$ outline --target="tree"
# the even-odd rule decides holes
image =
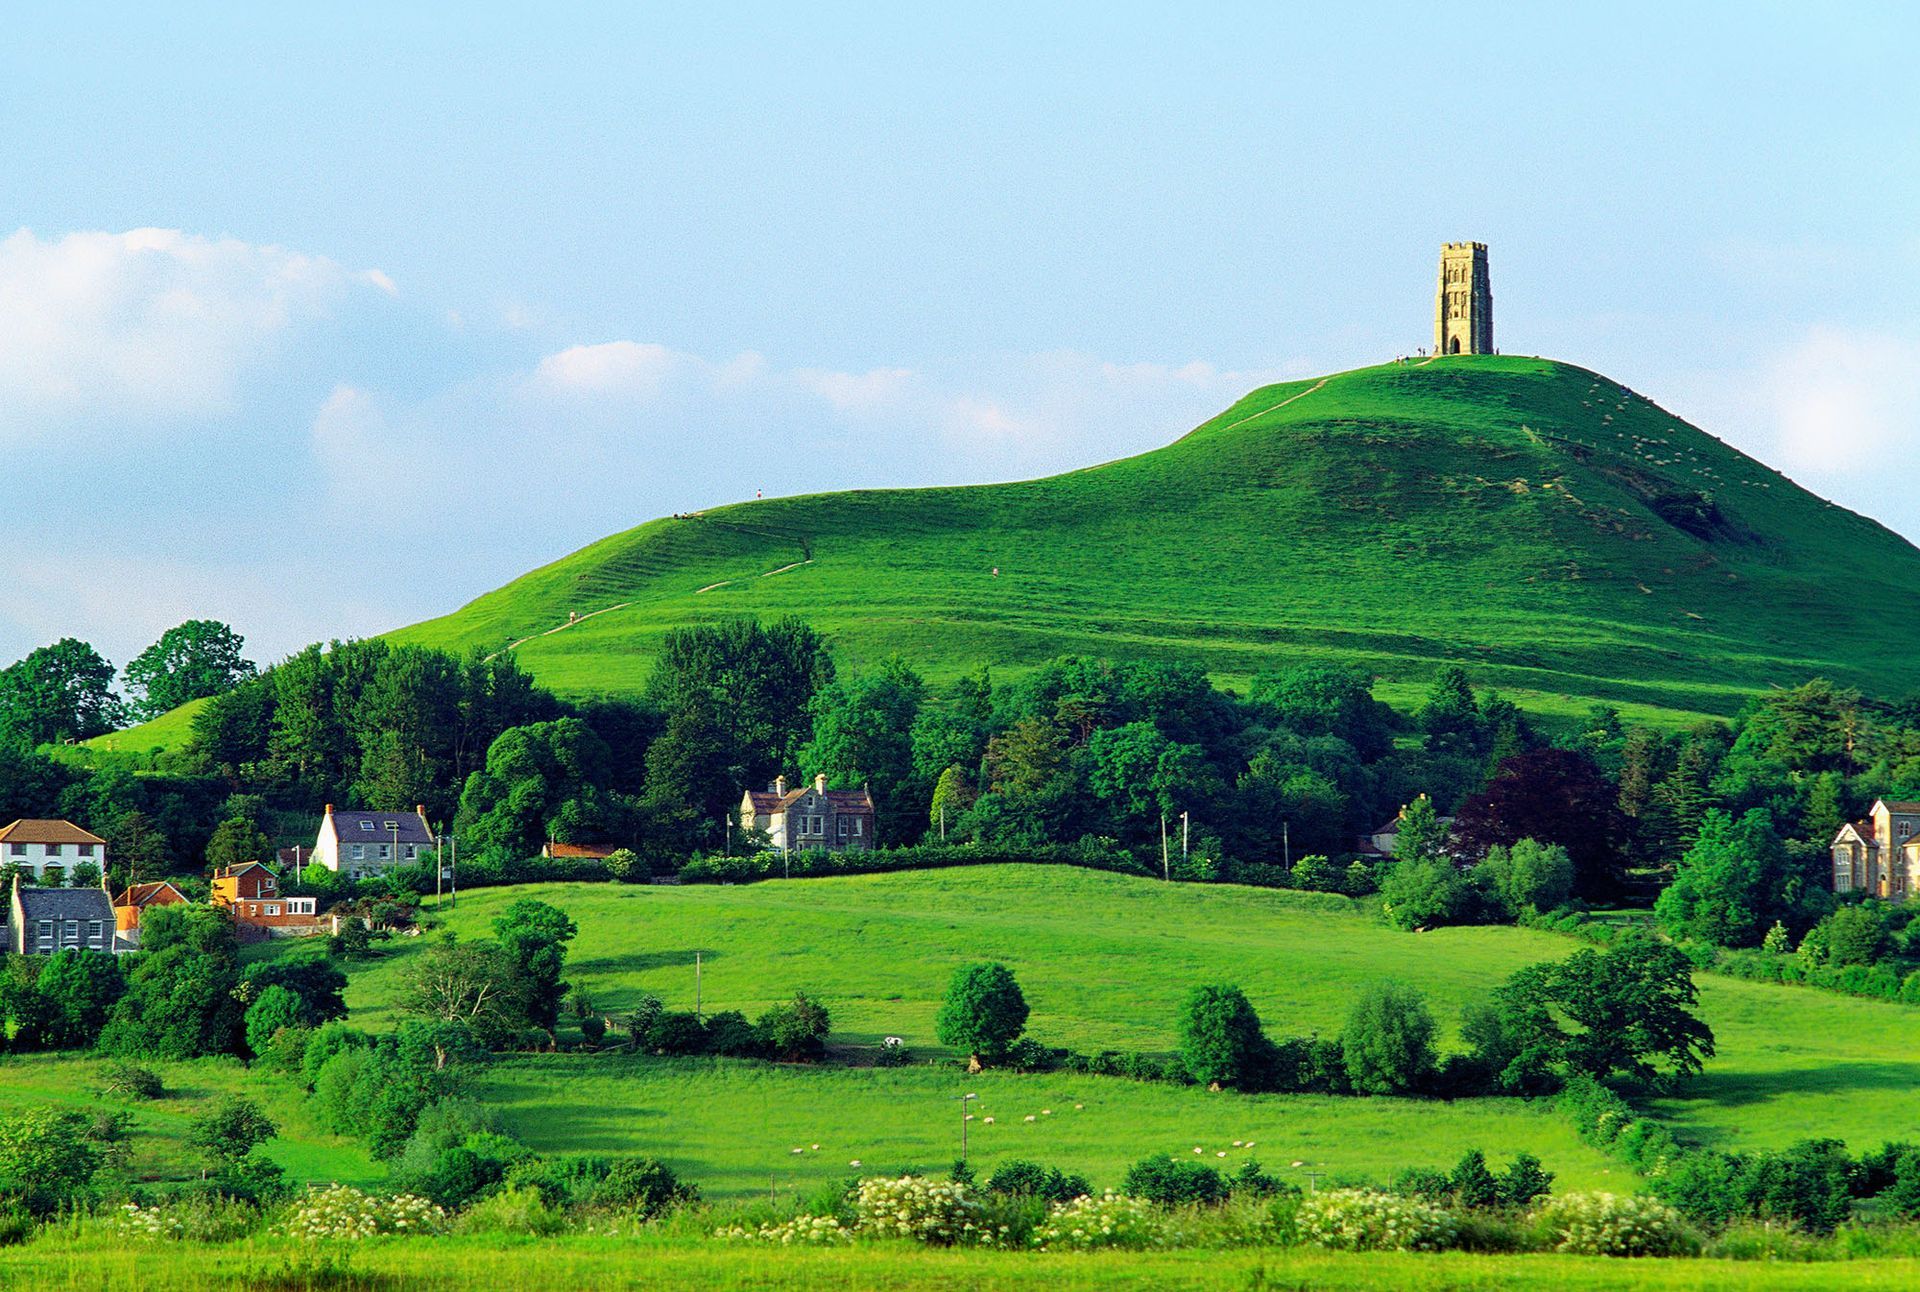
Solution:
[[[1258,1015],[1239,988],[1227,984],[1195,987],[1184,1005],[1180,1022],[1180,1056],[1189,1074],[1199,1083],[1256,1090],[1269,1081],[1274,1050],[1264,1033]]]
[[[482,1044],[496,1047],[504,1044],[527,1025],[529,1019],[527,983],[523,980],[511,955],[500,945],[487,941],[461,941],[450,935],[423,952],[408,968],[398,1001],[400,1010],[431,1022],[464,1024]]]
[[[1802,952],[1810,958],[1842,966],[1873,964],[1886,952],[1889,937],[1887,916],[1876,903],[1842,907],[1822,919],[1803,939]]]
[[[813,734],[800,753],[800,767],[828,775],[830,788],[868,788],[876,802],[878,827],[881,843],[910,843],[921,833],[915,827],[930,788],[916,779],[912,733],[925,693],[925,682],[902,661],[891,658],[876,672],[821,687],[812,700]]]
[[[1441,927],[1471,921],[1474,913],[1474,895],[1466,880],[1449,860],[1398,861],[1389,868],[1380,883],[1383,912],[1396,927],[1406,930]]]
[[[1445,665],[1438,671],[1416,716],[1416,724],[1425,737],[1427,749],[1432,752],[1446,752],[1477,757],[1482,753],[1480,708],[1464,670],[1456,665]]]
[[[509,867],[537,854],[548,841],[594,842],[619,832],[628,812],[625,800],[608,788],[612,773],[610,748],[585,722],[572,717],[511,728],[501,733],[486,752],[486,766],[469,777],[460,799],[459,827],[475,858]]]
[[[252,1099],[226,1094],[210,1110],[190,1120],[186,1142],[204,1154],[215,1169],[229,1168],[247,1158],[254,1149],[277,1135],[278,1127]]]
[[[1706,813],[1695,842],[1677,862],[1674,879],[1656,900],[1655,911],[1660,921],[1674,936],[1698,938],[1727,948],[1759,946],[1771,924],[1783,917],[1791,917],[1802,886],[1768,812],[1755,808],[1735,820],[1717,809]]]
[[[1504,1200],[1500,1182],[1488,1168],[1483,1153],[1476,1148],[1465,1154],[1448,1177],[1451,1192],[1457,1204],[1470,1210],[1488,1210],[1502,1205]]]
[[[78,1112],[45,1107],[14,1111],[0,1121],[0,1198],[34,1215],[48,1215],[80,1196],[101,1165],[102,1156],[90,1138],[88,1119]]]
[[[135,698],[133,712],[140,719],[152,719],[192,700],[219,695],[256,674],[255,665],[241,656],[245,640],[224,623],[211,620],[189,620],[165,632],[156,642],[127,664],[123,674],[129,691]]]
[[[1500,845],[1492,846],[1474,872],[1475,877],[1489,887],[1510,917],[1554,911],[1572,898],[1573,864],[1565,849],[1556,844],[1543,844],[1533,839],[1521,839],[1510,848]]]
[[[1427,1082],[1435,1067],[1433,1044],[1435,1024],[1419,992],[1395,982],[1377,982],[1363,989],[1355,1001],[1340,1038],[1346,1072],[1355,1090],[1364,1094],[1390,1095],[1415,1093]]]
[[[17,663],[0,671],[0,744],[36,745],[84,739],[113,730],[124,722],[124,708],[112,690],[115,671],[88,643],[67,637],[51,645],[37,648]]]
[[[1403,808],[1398,818],[1393,854],[1397,861],[1428,862],[1445,856],[1448,829],[1441,823],[1431,798],[1422,793]]]
[[[1548,747],[1508,758],[1484,790],[1461,805],[1454,826],[1455,837],[1468,856],[1484,856],[1493,845],[1511,846],[1523,839],[1563,846],[1574,867],[1574,892],[1587,901],[1603,900],[1617,894],[1624,876],[1622,866],[1626,827],[1617,802],[1617,792],[1586,754]]]
[[[1374,761],[1392,751],[1393,714],[1391,708],[1371,695],[1373,679],[1358,668],[1335,665],[1303,665],[1278,674],[1256,676],[1248,694],[1252,703],[1265,708],[1275,723],[1303,736],[1329,736],[1345,741],[1363,761]]]
[[[46,959],[34,985],[42,1006],[42,1044],[55,1049],[92,1047],[126,987],[116,958],[67,948]]]
[[[250,861],[261,861],[273,855],[272,844],[249,818],[231,817],[216,827],[206,849],[206,867],[208,875]]]
[[[768,1053],[776,1060],[786,1062],[815,1062],[824,1057],[826,1040],[830,1032],[830,1016],[825,1005],[797,991],[791,1003],[773,1006],[756,1021],[756,1033]]]
[[[944,838],[948,825],[956,825],[977,799],[977,792],[964,769],[958,765],[950,765],[941,772],[934,788],[929,813],[929,828],[937,833],[937,837]]]
[[[1000,1061],[1023,1032],[1029,1013],[1028,1005],[1011,971],[999,963],[980,963],[961,968],[953,975],[936,1021],[939,1042],[968,1051],[975,1069]]]
[[[284,986],[270,985],[261,990],[244,1014],[244,1030],[247,1049],[256,1059],[266,1054],[268,1045],[281,1030],[301,1026],[302,1003],[297,993]]]
[[[528,1018],[534,1025],[550,1031],[555,1027],[566,988],[562,978],[567,950],[566,945],[578,932],[576,924],[561,910],[536,899],[522,898],[509,905],[493,922],[492,928],[513,964],[517,975],[526,985]]]
[[[232,922],[225,911],[188,904],[148,908],[142,916],[142,954],[127,974],[127,989],[116,1004],[99,1040],[100,1050],[114,1055],[183,1059],[236,1052],[242,1042],[243,1011],[236,993],[239,974]]]
[[[1585,948],[1561,962],[1538,964],[1518,971],[1493,993],[1497,1010],[1507,1019],[1509,1044],[1530,1056],[1534,1066],[1552,1065],[1565,1075],[1585,1075],[1601,1081],[1617,1075],[1659,1087],[1701,1070],[1703,1061],[1714,1054],[1713,1032],[1690,1011],[1698,997],[1687,958],[1672,944],[1636,936],[1602,953]]]

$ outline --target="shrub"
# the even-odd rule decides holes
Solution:
[[[881,1047],[874,1057],[874,1067],[885,1068],[907,1066],[913,1062],[912,1054],[901,1038],[890,1036],[884,1039]]]
[[[1524,1208],[1537,1199],[1549,1195],[1554,1174],[1544,1170],[1539,1159],[1530,1153],[1522,1152],[1516,1156],[1500,1180],[1500,1198],[1505,1205],[1515,1208]]]
[[[528,1187],[503,1190],[479,1200],[460,1215],[454,1227],[462,1233],[547,1237],[564,1232],[570,1223],[566,1214],[548,1206],[539,1190]]]
[[[707,1026],[697,1015],[689,1011],[663,1011],[653,1022],[646,1034],[646,1047],[663,1055],[689,1055],[705,1053],[709,1042]]]
[[[1436,1068],[1432,1042],[1436,1024],[1418,991],[1389,981],[1364,989],[1354,1004],[1341,1037],[1341,1049],[1347,1074],[1355,1091],[1365,1094],[1408,1094],[1420,1088]]]
[[[706,1019],[704,1048],[707,1053],[738,1058],[762,1058],[765,1052],[762,1034],[739,1011],[722,1011]]]
[[[1336,1189],[1310,1195],[1301,1202],[1295,1217],[1299,1234],[1308,1241],[1325,1248],[1352,1251],[1442,1251],[1453,1245],[1459,1229],[1456,1219],[1446,1210],[1429,1202],[1366,1189]]]
[[[836,1216],[801,1215],[785,1222],[769,1222],[752,1229],[738,1224],[717,1229],[714,1236],[723,1240],[774,1243],[783,1246],[837,1246],[852,1243],[853,1235]]]
[[[997,1169],[987,1182],[986,1189],[997,1194],[1034,1197],[1050,1203],[1064,1203],[1091,1193],[1085,1176],[1063,1173],[1056,1168],[1048,1168],[1034,1162],[1016,1159],[1005,1163]]]
[[[1381,881],[1382,913],[1397,927],[1408,931],[1469,922],[1473,915],[1474,895],[1464,877],[1448,859],[1402,861],[1392,866]]]
[[[928,1180],[923,1177],[908,1175],[897,1178],[875,1177],[859,1181],[852,1203],[859,1232],[873,1236],[910,1238],[930,1245],[951,1246],[978,1238],[980,1208],[963,1184]]]
[[[1503,1201],[1500,1183],[1488,1168],[1483,1153],[1476,1149],[1465,1154],[1449,1177],[1450,1190],[1458,1206],[1474,1210],[1487,1210],[1501,1205]]]
[[[760,1044],[777,1060],[787,1062],[816,1062],[825,1056],[826,1040],[830,1032],[830,1016],[825,1006],[801,992],[797,992],[790,1003],[775,1006],[762,1014],[756,1024]]]
[[[1038,1249],[1090,1250],[1103,1248],[1131,1250],[1167,1247],[1178,1241],[1166,1214],[1144,1198],[1125,1196],[1109,1190],[1098,1197],[1082,1195],[1055,1206],[1043,1223],[1034,1230],[1031,1241]]]
[[[1683,1255],[1695,1249],[1696,1243],[1679,1212],[1654,1198],[1638,1195],[1617,1195],[1603,1191],[1565,1194],[1546,1203],[1536,1215],[1557,1251],[1575,1254],[1631,1257]]]
[[[103,1096],[123,1096],[145,1100],[164,1098],[166,1092],[161,1077],[153,1070],[127,1061],[110,1061],[102,1067],[99,1093]]]
[[[1123,1193],[1162,1205],[1215,1204],[1228,1197],[1228,1185],[1218,1171],[1201,1163],[1175,1159],[1166,1154],[1158,1154],[1141,1160],[1130,1167],[1123,1184]]]
[[[123,1237],[213,1243],[230,1242],[249,1236],[260,1226],[260,1212],[254,1206],[217,1195],[198,1194],[178,1197],[149,1206],[128,1202],[111,1215],[109,1223]]]
[[[551,1206],[563,1205],[621,1211],[646,1219],[699,1198],[698,1188],[680,1180],[671,1168],[653,1158],[572,1157],[548,1159],[524,1159],[508,1171],[509,1186],[537,1188]]]
[[[334,1185],[311,1193],[294,1207],[283,1226],[286,1235],[297,1240],[314,1241],[364,1238],[379,1234],[434,1234],[444,1230],[446,1218],[443,1209],[423,1198],[408,1193],[391,1197],[369,1194],[350,1186]]]

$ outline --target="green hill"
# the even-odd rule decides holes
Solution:
[[[833,636],[843,658],[857,664],[898,651],[936,678],[986,663],[1014,670],[1063,652],[1196,657],[1227,680],[1302,658],[1348,659],[1376,671],[1389,698],[1406,697],[1441,660],[1466,660],[1478,676],[1547,709],[1588,697],[1684,713],[1730,713],[1748,693],[1822,672],[1887,693],[1920,682],[1898,610],[1920,599],[1920,551],[1881,525],[1837,507],[1604,377],[1563,363],[1512,357],[1452,357],[1420,365],[1388,365],[1260,389],[1168,447],[1102,466],[1030,482],[975,487],[863,491],[749,502],[641,525],[538,569],[446,616],[392,634],[395,640],[515,652],[540,680],[563,693],[625,692],[642,686],[660,633],[694,619],[797,612]]]

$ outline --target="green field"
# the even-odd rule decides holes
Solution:
[[[1731,712],[1752,692],[1824,672],[1890,694],[1920,682],[1920,665],[1885,607],[1920,595],[1920,552],[1880,525],[1835,507],[1604,377],[1545,359],[1456,356],[1422,366],[1385,366],[1260,389],[1165,449],[1037,482],[963,488],[871,491],[757,501],[644,524],[538,569],[450,615],[391,634],[394,640],[515,652],[540,681],[564,693],[633,691],[644,683],[659,634],[691,620],[797,612],[831,635],[844,664],[859,666],[899,652],[936,678],[987,665],[1013,671],[1060,653],[1197,658],[1224,682],[1301,659],[1351,660],[1380,674],[1387,699],[1404,698],[1440,661],[1457,660],[1539,712],[1602,696],[1645,718]]]
[[[1879,1260],[1810,1265],[1712,1260],[1631,1261],[1549,1256],[1342,1254],[1302,1249],[1073,1254],[997,1253],[877,1244],[833,1251],[725,1247],[693,1237],[518,1239],[478,1237],[373,1240],[331,1253],[298,1250],[272,1237],[216,1246],[64,1240],[56,1235],[27,1246],[0,1250],[0,1287],[167,1292],[245,1289],[249,1292],[380,1292],[384,1289],[707,1289],[722,1292],[790,1292],[801,1289],[913,1292],[1026,1292],[1040,1286],[1056,1292],[1279,1292],[1283,1289],[1416,1289],[1420,1292],[1506,1292],[1514,1288],[1604,1292],[1655,1286],[1687,1292],[1795,1292],[1800,1289],[1907,1289],[1920,1273],[1920,1260]]]
[[[1029,1031],[1052,1045],[1171,1050],[1180,1001],[1195,982],[1240,984],[1276,1035],[1337,1031],[1357,987],[1382,976],[1404,979],[1427,993],[1449,1034],[1461,1005],[1525,964],[1568,954],[1577,944],[1561,936],[1505,927],[1395,933],[1347,898],[1222,886],[1176,885],[1079,869],[1007,866],[717,887],[539,885],[471,892],[440,918],[462,936],[484,936],[491,917],[514,898],[534,895],[566,909],[580,926],[568,973],[615,1017],[644,990],[691,1009],[698,951],[702,1008],[753,1013],[803,987],[832,1008],[838,1057],[857,1061],[885,1035],[901,1035],[921,1059],[939,1056],[931,1020],[951,969],[972,959],[999,958],[1015,969],[1033,1010]],[[1224,1095],[1113,1079],[991,1074],[969,1080],[950,1067],[793,1069],[720,1060],[668,1060],[606,1053],[512,1057],[491,1068],[479,1091],[517,1134],[542,1151],[646,1152],[666,1158],[721,1198],[787,1187],[803,1192],[863,1165],[939,1168],[958,1153],[957,1095],[972,1089],[995,1125],[973,1124],[972,1147],[987,1165],[1005,1155],[1041,1156],[1111,1184],[1128,1162],[1155,1150],[1242,1156],[1231,1141],[1251,1141],[1266,1164],[1381,1180],[1405,1165],[1445,1165],[1476,1145],[1498,1159],[1533,1150],[1570,1185],[1634,1187],[1622,1169],[1576,1141],[1544,1105],[1502,1100],[1439,1102]],[[1659,1106],[1684,1136],[1728,1147],[1778,1147],[1807,1136],[1838,1136],[1862,1150],[1920,1127],[1920,1011],[1804,989],[1701,976],[1702,1008],[1720,1043],[1705,1075]],[[354,971],[348,998],[361,1025],[385,1027],[406,964],[422,944],[410,941]],[[318,947],[279,945],[275,954],[312,954]]]

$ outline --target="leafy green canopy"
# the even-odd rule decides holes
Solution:
[[[256,673],[256,666],[242,656],[245,640],[224,623],[196,618],[169,629],[154,643],[126,665],[124,675],[128,691],[133,695],[132,714],[140,720],[150,720],[191,701],[222,694]]]
[[[1003,1059],[1024,1030],[1030,1009],[1012,973],[1003,964],[983,963],[963,967],[954,974],[935,1022],[939,1042],[968,1051],[975,1063],[985,1066]]]

